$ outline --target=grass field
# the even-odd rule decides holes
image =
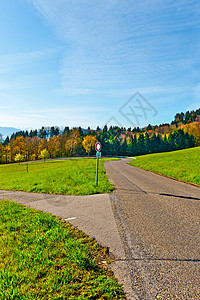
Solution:
[[[191,148],[189,149],[157,154],[151,154],[137,157],[132,161],[129,163],[134,166],[160,174],[178,179],[179,180],[187,182],[196,184],[200,186],[200,146],[195,148]]]
[[[99,159],[99,186],[96,188],[96,159],[75,159],[34,162],[28,164],[28,174],[27,171],[27,164],[16,164],[0,165],[0,189],[19,191],[33,192],[44,193],[57,194],[80,195],[86,195],[98,193],[109,193],[114,189],[108,179],[103,166],[103,164],[107,159]]]
[[[105,267],[109,261],[109,259],[104,248],[100,247],[95,240],[90,238],[67,223],[49,214],[46,214],[23,206],[14,202],[6,200],[0,202],[0,300],[8,300],[57,299],[125,299],[123,291],[121,287],[113,276],[112,272]]]

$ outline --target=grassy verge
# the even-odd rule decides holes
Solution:
[[[184,150],[169,152],[167,153],[151,154],[137,157],[137,158],[130,162],[131,165],[160,174],[178,179],[187,182],[196,184],[200,186],[200,172],[199,174],[200,166],[200,147],[193,148]]]
[[[112,272],[106,268],[101,267],[103,261],[108,262],[108,258],[105,253],[105,249],[101,248],[95,241],[65,222],[49,214],[47,214],[28,208],[14,202],[6,200],[0,202],[0,299],[6,300],[58,299],[126,299],[121,287],[113,276]]]
[[[109,159],[99,159],[99,186],[96,188],[96,159],[71,159],[67,160],[60,160],[41,162],[28,163],[28,174],[27,172],[27,164],[20,164],[0,165],[0,189],[31,192],[57,194],[86,195],[98,193],[107,193],[112,192],[113,188],[107,177],[106,173],[103,167],[103,163]]]

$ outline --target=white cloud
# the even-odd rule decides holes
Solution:
[[[38,61],[44,59],[46,59],[54,55],[57,50],[49,49],[42,49],[44,50],[24,53],[17,53],[6,55],[0,56],[0,73],[4,72],[8,72],[14,70],[18,68],[22,68],[24,65]]]
[[[57,108],[51,108],[39,109],[41,108],[33,109],[21,109],[16,115],[15,107],[7,109],[0,106],[0,114],[1,126],[14,126],[18,128],[25,128],[30,127],[34,128],[36,127],[57,125],[58,126],[81,126],[85,127],[92,126],[96,126],[97,119],[97,115],[105,112],[105,108],[101,106],[89,106],[84,105],[80,106],[69,106],[65,107],[65,106]]]
[[[190,45],[190,36],[181,33],[185,30],[199,29],[199,5],[192,1],[180,0],[175,2],[170,0],[163,2],[157,0],[129,1],[111,1],[103,0],[99,1],[83,0],[74,1],[66,0],[48,0],[32,0],[34,5],[62,39],[66,42],[67,50],[64,55],[60,68],[61,80],[61,86],[66,95],[99,94],[101,90],[107,93],[117,87],[122,90],[134,87],[139,88],[143,85],[163,85],[164,81],[171,81],[171,86],[175,84],[173,80],[174,74],[182,74],[194,66],[199,57],[199,52],[197,48],[198,39]]]

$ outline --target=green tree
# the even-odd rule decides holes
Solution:
[[[144,135],[141,133],[140,132],[137,142],[138,150],[138,154],[145,154],[146,153],[145,150],[145,144]]]
[[[49,153],[47,149],[46,148],[42,150],[40,154],[40,158],[44,160],[44,161],[49,158]]]
[[[128,153],[127,136],[125,135],[124,139],[121,145],[121,155],[126,156]]]
[[[145,149],[146,153],[150,153],[151,152],[151,148],[149,135],[146,131],[144,138]]]
[[[19,165],[22,160],[23,162],[24,156],[19,153],[15,155],[15,161],[18,162],[19,162]]]

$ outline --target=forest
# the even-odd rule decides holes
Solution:
[[[95,142],[100,141],[102,145],[102,155],[109,156],[133,156],[184,149],[200,145],[200,126],[199,117],[200,109],[192,113],[176,114],[174,121],[169,124],[163,124],[159,126],[153,126],[149,125],[143,129],[137,128],[128,128],[112,126],[109,129],[106,124],[102,129],[98,127],[94,130],[90,129],[83,129],[80,127],[73,128],[65,127],[63,131],[58,127],[43,127],[39,130],[23,131],[17,132],[10,137],[7,137],[3,143],[0,143],[0,163],[8,163],[24,161],[32,161],[40,159],[47,159],[47,158],[95,155]]]

